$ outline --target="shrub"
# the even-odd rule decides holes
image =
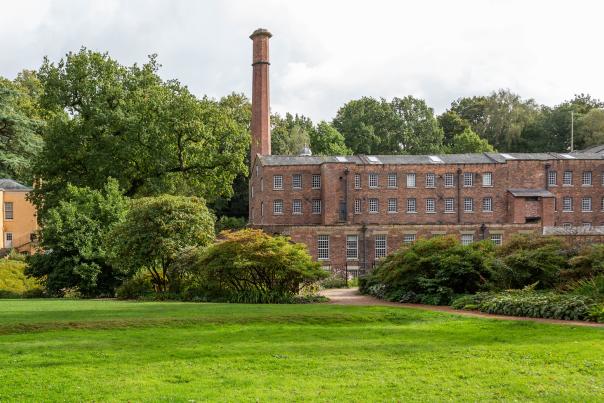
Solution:
[[[604,323],[604,304],[598,304],[600,305],[595,305],[590,309],[588,318],[590,319],[588,320],[594,321],[600,323]]]
[[[402,248],[385,258],[368,277],[360,280],[360,289],[364,292],[382,298],[394,301],[409,302],[418,302],[432,304],[448,304],[455,295],[473,293],[487,289],[492,273],[490,267],[494,246],[489,242],[480,242],[465,246],[460,244],[454,237],[437,237],[429,239],[423,239]]]
[[[259,230],[247,229],[234,232],[227,231],[220,234],[219,241],[205,250],[193,249],[182,255],[176,267],[189,267],[191,271],[191,289],[197,290],[197,297],[209,300],[221,300],[244,303],[290,303],[303,286],[317,281],[327,276],[318,263],[313,262],[304,245],[293,243],[286,236],[271,236]]]
[[[225,230],[239,230],[245,228],[247,222],[245,218],[241,217],[237,217],[221,216],[216,223],[216,235]]]
[[[572,294],[585,296],[598,300],[604,301],[604,273],[595,277],[578,280],[574,282],[569,284],[565,287],[568,292]]]
[[[604,244],[592,244],[590,245],[586,245],[581,248],[578,254],[570,259],[569,264],[570,267],[561,273],[564,280],[575,280],[583,278],[593,277],[599,275],[604,275]]]
[[[319,285],[320,283],[321,288],[325,289],[338,288],[347,288],[348,286],[346,279],[339,275],[331,273],[328,278],[326,278],[320,281]]]
[[[136,299],[148,297],[152,295],[154,291],[153,285],[149,276],[141,272],[136,274],[135,276],[123,282],[121,286],[117,288],[116,293],[116,297],[119,299]]]
[[[41,285],[38,280],[25,276],[26,265],[24,262],[5,259],[0,259],[0,298],[14,298],[39,296],[43,296],[43,290]]]

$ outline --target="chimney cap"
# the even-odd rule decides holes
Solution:
[[[273,36],[272,35],[267,29],[262,28],[258,28],[250,35],[250,39],[254,39],[254,37],[262,35],[263,36],[268,36],[269,38]]]

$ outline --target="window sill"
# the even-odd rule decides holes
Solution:
[[[571,187],[574,185],[570,184],[563,184],[562,187]]]
[[[376,211],[370,211],[367,213],[372,214],[377,214],[380,212]]]
[[[468,211],[464,210],[464,213],[468,214],[472,214],[475,212],[473,211]]]
[[[492,188],[495,186],[493,185],[482,185],[483,188]]]
[[[429,189],[434,189],[437,187],[435,186],[427,186],[424,188]]]
[[[417,214],[417,211],[408,211],[405,213],[410,214]]]
[[[293,212],[292,215],[301,215],[304,213],[298,212]]]
[[[283,213],[273,213],[274,216],[282,216],[285,214]]]
[[[483,213],[493,213],[493,210],[482,210]]]
[[[590,210],[583,210],[580,212],[585,213],[591,213],[594,211]]]
[[[453,211],[444,211],[445,214],[454,214],[457,212]]]
[[[436,214],[436,211],[426,211],[426,214]]]
[[[388,211],[388,214],[396,214],[399,212],[397,211]]]
[[[571,210],[564,210],[561,212],[566,213],[572,213],[575,211]]]

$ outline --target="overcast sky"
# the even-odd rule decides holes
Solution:
[[[107,51],[122,64],[143,63],[148,54],[158,53],[163,78],[177,78],[196,94],[217,97],[236,91],[251,95],[251,32],[258,27],[268,28],[274,35],[271,41],[271,99],[273,111],[302,113],[315,120],[332,118],[339,107],[349,100],[363,96],[386,97],[412,95],[423,98],[438,112],[445,110],[452,100],[463,96],[485,94],[497,88],[506,88],[544,104],[554,105],[583,92],[604,100],[604,1],[512,1],[508,0],[450,1],[334,1],[330,0],[274,1],[96,0],[48,1],[2,0],[0,12],[0,75],[13,79],[22,68],[38,68],[44,55],[56,61],[69,51],[85,46],[93,50]]]

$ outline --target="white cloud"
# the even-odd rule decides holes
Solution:
[[[508,88],[538,102],[553,105],[584,91],[604,100],[604,54],[601,50],[601,17],[604,13],[604,5],[598,1],[483,1],[317,1],[141,1],[30,1],[4,3],[0,19],[0,75],[13,78],[21,68],[37,68],[45,54],[55,61],[70,50],[77,50],[81,45],[108,52],[124,64],[143,62],[148,54],[158,52],[164,78],[178,78],[196,93],[217,97],[233,91],[250,93],[251,84],[251,43],[247,36],[258,26],[269,28],[274,34],[271,44],[271,93],[273,111],[303,113],[315,119],[331,119],[343,102],[365,95],[388,98],[410,94],[422,97],[440,113],[457,97],[487,93],[498,88]]]

